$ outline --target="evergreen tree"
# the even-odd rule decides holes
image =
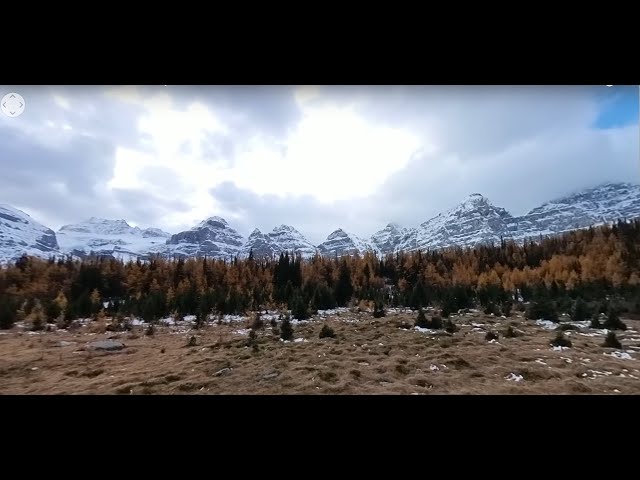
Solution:
[[[349,267],[345,259],[341,262],[338,279],[334,291],[334,297],[339,307],[345,307],[353,294],[353,286],[351,282],[351,276]]]
[[[428,321],[424,312],[421,308],[418,314],[418,316],[415,322],[415,326],[422,328],[430,328],[430,322]]]
[[[13,307],[8,297],[4,296],[0,296],[0,329],[11,329],[15,321],[15,315]]]
[[[289,341],[293,339],[293,328],[289,319],[289,318],[285,317],[282,322],[281,325],[280,331],[280,335],[283,340],[289,340]]]
[[[298,320],[304,320],[310,318],[309,310],[307,304],[304,299],[300,292],[296,292],[292,297],[290,304],[290,308],[292,312],[293,317]]]
[[[622,345],[621,343],[618,339],[614,331],[609,331],[602,346],[606,348],[622,349]]]
[[[620,320],[617,310],[611,307],[608,314],[607,318],[604,324],[604,328],[611,330],[626,330],[627,328],[626,324]]]
[[[578,322],[585,321],[588,317],[588,311],[586,303],[581,299],[583,298],[578,298],[575,303],[572,314],[572,320]]]

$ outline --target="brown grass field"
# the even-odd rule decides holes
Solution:
[[[460,329],[452,335],[439,331],[417,332],[413,327],[417,312],[388,311],[386,317],[374,319],[370,313],[343,310],[294,325],[295,342],[284,342],[273,334],[268,321],[257,333],[257,351],[248,345],[247,322],[211,323],[196,331],[186,322],[176,326],[156,326],[153,336],[145,335],[143,326],[124,333],[104,332],[104,326],[93,322],[74,331],[30,332],[18,325],[11,331],[0,332],[0,394],[413,394],[640,394],[640,321],[624,319],[629,330],[616,333],[623,346],[618,350],[602,347],[605,333],[582,325],[579,330],[565,333],[573,345],[568,350],[554,351],[549,343],[557,333],[515,313],[511,318],[498,318],[475,311],[451,317]],[[90,342],[112,338],[125,344],[122,350],[114,352],[94,351],[87,347]],[[336,338],[318,338],[324,322],[335,330]],[[510,325],[523,335],[506,339],[503,333]],[[488,330],[497,331],[500,339],[491,343],[484,338]],[[196,346],[187,346],[193,335]]]

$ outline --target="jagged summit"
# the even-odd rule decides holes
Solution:
[[[43,257],[59,254],[59,246],[54,232],[50,229],[34,220],[26,213],[16,208],[6,204],[0,204],[0,263],[12,261],[24,254]]]
[[[213,216],[204,220],[198,224],[194,226],[191,230],[195,230],[204,227],[222,228],[229,227],[228,222],[224,218],[217,216]]]
[[[281,224],[266,234],[255,228],[246,240],[224,218],[217,216],[209,217],[188,230],[171,235],[159,229],[132,227],[124,219],[112,220],[94,217],[77,224],[65,225],[56,233],[37,222],[24,212],[6,204],[0,204],[0,262],[12,261],[24,253],[44,257],[67,254],[81,257],[92,254],[107,255],[124,259],[145,258],[152,254],[171,258],[178,257],[204,256],[227,259],[246,256],[252,251],[255,256],[276,256],[283,252],[293,252],[308,258],[318,253],[324,255],[349,255],[371,251],[382,254],[403,250],[434,249],[455,245],[470,246],[490,242],[497,243],[503,238],[523,239],[555,234],[578,228],[640,217],[640,186],[632,183],[608,182],[543,203],[524,215],[514,217],[506,210],[491,203],[489,199],[480,193],[473,193],[464,198],[461,203],[429,219],[416,227],[403,227],[392,221],[366,241],[342,227],[330,233],[324,242],[316,247],[292,226]]]

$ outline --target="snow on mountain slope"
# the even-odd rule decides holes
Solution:
[[[278,246],[281,251],[285,251],[299,253],[305,258],[311,258],[316,252],[316,247],[310,242],[298,231],[293,227],[286,225],[281,225],[273,229],[273,231],[268,234],[270,239]]]
[[[341,229],[337,229],[328,236],[326,241],[321,244],[317,247],[318,251],[321,255],[330,256],[353,255],[357,253],[361,255],[368,250],[379,254],[379,250],[371,243],[363,240],[354,234],[350,234]]]
[[[57,233],[58,241],[62,252],[82,257],[93,254],[113,257],[128,260],[146,256],[154,247],[165,243],[170,234],[154,228],[141,230],[137,227],[132,227],[124,220],[110,220],[93,217],[81,223],[63,226]]]
[[[0,263],[10,262],[15,260],[24,254],[46,258],[52,256],[59,255],[59,246],[55,234],[52,230],[37,222],[24,212],[8,205],[0,204]]]
[[[424,222],[396,248],[408,251],[419,249],[433,249],[452,245],[467,246],[490,242],[499,242],[502,235],[509,230],[509,226],[513,223],[513,217],[503,208],[494,206],[486,197],[476,193],[468,196],[461,204]]]
[[[404,228],[392,223],[366,241],[341,229],[335,231],[317,248],[293,227],[282,225],[265,234],[256,229],[246,240],[221,217],[208,218],[189,230],[172,235],[155,228],[141,229],[132,227],[123,220],[106,220],[93,217],[82,223],[64,226],[56,234],[21,211],[7,205],[0,206],[0,262],[12,261],[24,254],[46,257],[64,254],[73,254],[81,257],[91,254],[109,255],[126,260],[146,257],[150,254],[158,254],[169,258],[197,256],[230,259],[236,256],[247,256],[252,248],[255,256],[276,256],[285,251],[295,251],[308,258],[317,253],[329,256],[360,253],[371,250],[379,254],[400,250],[435,249],[453,245],[471,246],[487,242],[499,242],[501,238],[523,239],[556,234],[569,230],[640,217],[640,185],[625,183],[607,183],[544,204],[519,217],[513,217],[505,209],[494,205],[480,194],[472,194],[457,206],[428,220],[416,228]]]
[[[247,242],[243,246],[239,254],[239,257],[244,258],[248,257],[252,251],[254,258],[271,258],[279,254],[279,248],[271,239],[268,235],[264,234],[257,228],[249,235]]]
[[[267,234],[263,234],[257,229],[254,230],[243,247],[240,253],[240,257],[247,257],[252,250],[254,257],[270,257],[277,256],[283,252],[293,252],[301,254],[303,258],[311,258],[316,252],[316,247],[311,243],[298,231],[293,227],[285,225],[280,225]]]
[[[524,216],[514,218],[515,227],[513,236],[518,238],[557,234],[565,231],[587,227],[615,221],[619,219],[630,219],[640,217],[640,185],[635,185],[628,183],[608,183],[548,202],[532,210]]]
[[[245,242],[241,234],[229,226],[226,220],[220,217],[215,216],[204,220],[189,230],[170,236],[165,245],[152,248],[151,252],[170,257],[200,257],[204,256],[229,260],[238,255]]]

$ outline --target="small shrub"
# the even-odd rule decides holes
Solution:
[[[283,340],[292,340],[293,338],[293,328],[289,319],[287,318],[286,318],[282,321],[280,335]]]
[[[252,347],[253,352],[255,352],[259,351],[259,346],[258,344],[256,330],[252,328],[249,334],[247,342],[247,346]]]
[[[552,340],[551,345],[557,347],[571,347],[572,343],[568,338],[563,335],[565,334],[561,331],[557,333],[556,337]]]
[[[614,331],[609,331],[602,346],[608,348],[621,349],[622,345],[616,335]]]
[[[280,330],[277,326],[272,328],[272,332],[274,336],[279,337],[280,335]]]
[[[444,325],[445,331],[452,334],[458,331],[459,327],[451,320],[447,318],[444,322]]]
[[[588,317],[588,309],[586,303],[580,298],[578,298],[575,303],[571,316],[573,321],[577,322],[586,320]]]
[[[198,329],[203,326],[204,322],[204,315],[198,311],[195,316],[194,327],[196,329]]]
[[[428,321],[424,312],[421,308],[418,314],[418,316],[415,322],[415,326],[422,328],[430,328],[430,322]]]
[[[164,354],[166,350],[164,349],[166,348],[162,348],[160,351],[161,354]]]
[[[426,328],[435,329],[442,329],[443,327],[443,322],[441,317],[439,316],[433,316],[431,320],[430,325],[430,326]]]
[[[195,347],[197,344],[197,340],[195,336],[191,336],[187,345],[189,347]]]
[[[264,321],[263,321],[259,312],[256,312],[255,316],[251,322],[250,323],[250,328],[254,330],[263,328],[264,326]]]
[[[496,315],[497,307],[493,302],[489,302],[486,306],[484,310],[484,312],[486,315],[490,315],[492,314]]]
[[[15,310],[10,303],[8,299],[0,297],[0,329],[11,329],[13,326],[16,320]]]
[[[153,336],[155,332],[154,326],[151,323],[146,330],[145,333],[148,336]]]
[[[508,327],[502,335],[506,338],[515,338],[517,337],[522,335],[514,329],[512,325],[509,325]]]
[[[625,323],[621,321],[616,310],[610,309],[606,320],[604,323],[604,328],[611,330],[626,330],[627,328]]]
[[[487,341],[496,340],[496,342],[499,338],[499,334],[496,332],[492,331],[488,331],[485,336],[485,340]]]
[[[554,330],[559,331],[578,330],[579,330],[579,328],[573,325],[565,323],[564,323],[560,325]]]
[[[590,328],[595,329],[600,329],[602,328],[602,324],[600,322],[599,317],[599,313],[595,313],[591,319]]]
[[[374,305],[373,317],[376,318],[381,318],[386,316],[386,313],[383,306],[382,302],[376,302],[375,307]]]
[[[271,318],[270,323],[270,324],[272,328],[276,328],[277,326],[277,322],[275,318]]]
[[[320,338],[333,338],[336,336],[334,331],[331,327],[326,324],[324,324],[320,332],[319,337]]]
[[[558,322],[558,317],[557,310],[553,302],[546,300],[542,300],[537,302],[532,302],[530,303],[526,313],[526,318],[535,320],[540,319],[551,320],[549,321]]]
[[[524,312],[526,311],[526,307],[525,307],[524,303],[520,302],[518,302],[515,307],[515,310],[519,312]]]
[[[446,319],[447,318],[452,314],[450,307],[446,304],[442,307],[441,312],[441,317]]]
[[[308,306],[301,295],[297,294],[295,297],[291,305],[291,308],[293,317],[299,320],[304,320],[310,318],[310,314]]]
[[[511,316],[512,304],[512,302],[508,301],[502,304],[502,315],[508,318]]]

